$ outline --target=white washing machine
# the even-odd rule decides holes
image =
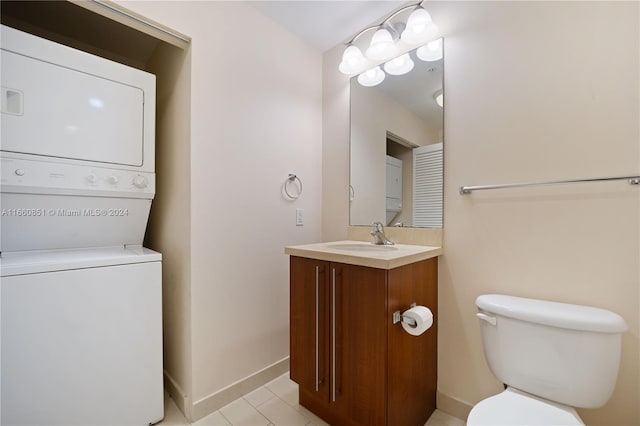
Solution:
[[[146,425],[160,421],[163,417],[161,255],[143,247],[76,249],[2,255],[1,263],[2,411],[2,425]]]
[[[1,51],[2,109],[0,159],[0,305],[1,349],[0,424],[14,425],[150,425],[164,418],[163,391],[161,255],[142,246],[155,188],[154,149],[155,109],[155,76],[3,26]]]

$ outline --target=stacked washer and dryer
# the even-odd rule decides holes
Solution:
[[[1,361],[0,420],[5,425],[149,425],[163,419],[161,255],[142,246],[155,188],[154,150],[155,126],[155,76],[2,25],[1,46],[2,111],[1,120],[1,202],[0,245]]]

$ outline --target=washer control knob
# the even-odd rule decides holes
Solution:
[[[88,175],[85,178],[88,183],[93,184],[97,182],[97,176],[94,174],[92,173]]]
[[[117,184],[119,180],[117,176],[113,175],[112,175],[107,178],[109,179],[107,179],[110,184]]]
[[[133,185],[136,187],[141,189],[147,187],[148,183],[147,177],[139,175],[133,179]]]
[[[16,175],[18,176],[22,176],[26,173],[25,172],[23,169],[16,169],[15,172]]]

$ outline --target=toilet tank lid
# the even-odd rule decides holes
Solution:
[[[476,300],[477,307],[486,312],[507,317],[529,322],[562,328],[576,330],[609,333],[621,333],[627,330],[627,324],[621,316],[613,312],[600,308],[519,297],[495,294],[480,295]]]

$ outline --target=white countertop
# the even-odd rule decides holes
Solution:
[[[375,245],[369,242],[345,240],[338,241],[292,246],[285,247],[285,254],[301,257],[383,269],[391,269],[419,261],[439,256],[443,253],[442,247],[397,244],[388,246]]]

